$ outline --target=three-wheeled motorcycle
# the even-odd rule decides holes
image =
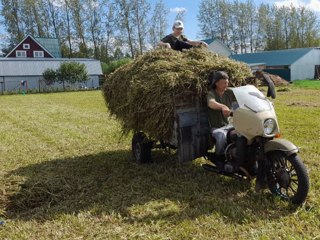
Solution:
[[[248,85],[244,86],[232,88],[237,101],[233,104],[232,115],[230,121],[230,125],[226,126],[229,130],[224,152],[225,156],[225,162],[235,167],[235,172],[222,171],[211,164],[203,164],[205,169],[229,176],[244,178],[249,180],[257,177],[257,182],[260,186],[264,184],[272,193],[296,204],[300,204],[304,202],[307,196],[309,189],[309,180],[306,168],[304,164],[298,155],[299,148],[289,141],[280,137],[280,132],[275,110],[272,102],[260,91],[254,85]],[[174,96],[174,129],[171,138],[159,141],[151,140],[144,132],[137,132],[133,135],[132,144],[132,149],[134,157],[138,162],[143,163],[151,161],[151,148],[171,148],[176,149],[179,162],[189,161],[200,157],[204,157],[210,160],[211,155],[209,151],[213,146],[212,138],[209,133],[210,131],[207,114],[207,107],[201,98],[192,92],[187,92]],[[241,164],[239,167],[239,152],[244,152],[242,158]],[[239,140],[245,140],[245,147],[243,144],[239,144]],[[245,151],[239,151],[239,147],[245,149]]]

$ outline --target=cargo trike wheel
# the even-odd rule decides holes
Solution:
[[[152,142],[148,140],[148,139],[144,133],[142,132],[138,132],[134,134],[132,140],[132,150],[134,158],[138,163],[147,163],[151,162],[151,156]]]

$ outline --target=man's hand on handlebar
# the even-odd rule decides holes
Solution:
[[[224,105],[223,104],[221,109],[224,116],[226,117],[230,116],[231,112],[231,110],[226,106]]]

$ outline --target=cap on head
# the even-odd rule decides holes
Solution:
[[[182,21],[178,20],[176,21],[175,21],[173,25],[173,29],[176,28],[182,28],[183,30],[184,26],[184,25]]]
[[[229,78],[228,74],[226,72],[222,71],[218,71],[214,72],[211,72],[209,75],[209,84],[211,88],[215,88],[216,86],[216,82],[220,80],[220,79],[224,79],[228,80]]]

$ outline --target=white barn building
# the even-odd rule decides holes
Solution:
[[[263,71],[278,75],[285,79],[289,81],[308,79],[320,79],[320,48],[299,48],[295,49],[289,49],[269,51],[253,53],[243,54],[236,54],[229,56],[236,60],[244,62],[250,65],[259,64],[265,64],[265,69]]]
[[[216,53],[222,56],[228,57],[233,53],[230,48],[229,48],[222,42],[218,39],[209,38],[211,39],[207,39],[201,40],[208,44],[208,50],[212,52]]]
[[[95,88],[99,87],[99,78],[102,74],[102,71],[100,61],[91,59],[75,59],[59,58],[61,59],[53,58],[39,59],[23,58],[0,58],[0,93],[18,90],[21,86],[22,81],[25,81],[27,83],[28,89],[39,89],[40,91],[44,88],[43,75],[42,75],[45,70],[49,68],[54,70],[58,69],[63,62],[77,62],[85,65],[89,79],[89,80],[83,83],[79,83],[78,85],[72,87],[78,87]],[[62,87],[62,85],[56,84],[55,87]]]

